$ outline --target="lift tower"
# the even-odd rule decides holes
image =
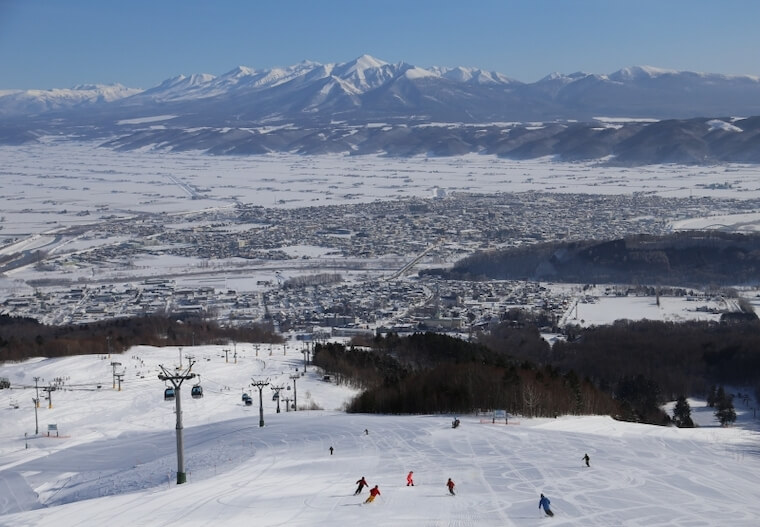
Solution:
[[[178,465],[177,472],[177,484],[181,484],[186,482],[186,475],[184,469],[183,434],[180,388],[184,381],[195,378],[196,374],[190,371],[195,362],[190,360],[189,366],[184,370],[177,370],[176,373],[171,373],[162,365],[158,365],[162,372],[157,376],[160,380],[171,383],[174,388],[176,405],[176,428],[177,458]]]

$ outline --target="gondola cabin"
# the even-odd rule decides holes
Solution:
[[[165,401],[173,401],[175,398],[175,389],[173,388],[166,388],[164,393],[164,397]]]
[[[203,397],[203,390],[201,386],[200,385],[196,385],[192,387],[191,392],[191,396],[194,398],[198,399]]]

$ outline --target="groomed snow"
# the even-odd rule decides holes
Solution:
[[[758,437],[753,411],[737,400],[738,422],[734,428],[719,428],[702,402],[691,400],[700,428],[690,430],[626,423],[599,416],[529,419],[510,415],[509,424],[494,424],[488,416],[460,415],[461,427],[451,429],[452,415],[404,416],[345,414],[338,410],[355,391],[322,380],[322,373],[309,366],[307,373],[296,381],[299,406],[311,402],[325,410],[277,412],[268,387],[263,390],[265,427],[259,427],[258,394],[249,387],[252,377],[291,386],[290,375],[303,370],[302,343],[291,342],[285,347],[253,344],[183,347],[183,364],[193,354],[206,397],[191,400],[187,383],[182,390],[186,483],[177,486],[174,403],[163,401],[163,383],[156,378],[158,363],[170,368],[179,361],[179,348],[135,347],[121,355],[39,359],[3,366],[0,370],[15,385],[34,385],[33,377],[64,378],[71,390],[54,391],[52,409],[44,401],[39,411],[40,435],[34,438],[33,388],[0,391],[0,526],[148,525],[153,526],[278,526],[494,526],[567,525],[592,526],[755,526],[760,515]],[[354,497],[355,481],[364,476],[383,493],[374,503],[362,505],[368,491]],[[550,497],[556,517],[546,520],[536,507],[540,492]],[[125,371],[122,391],[112,389],[112,361]],[[444,484],[449,476],[456,482],[457,496],[449,496]],[[58,424],[60,438],[45,436],[48,423]],[[240,398],[243,389],[254,396],[254,406],[245,406]],[[414,470],[415,487],[405,486],[405,475]],[[592,467],[586,469],[580,457],[589,453]]]

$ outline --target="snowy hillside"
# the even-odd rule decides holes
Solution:
[[[702,427],[690,430],[623,423],[606,417],[527,419],[510,415],[509,424],[493,423],[489,416],[459,415],[462,425],[452,430],[450,416],[390,416],[342,414],[342,404],[356,392],[323,380],[322,373],[310,366],[303,376],[296,377],[294,389],[281,391],[281,413],[269,387],[263,389],[265,427],[259,427],[258,391],[251,391],[251,379],[294,387],[291,377],[303,373],[302,344],[134,348],[121,355],[35,360],[0,367],[0,376],[7,377],[15,388],[0,390],[0,525],[524,526],[546,524],[538,508],[539,493],[549,496],[556,515],[552,524],[588,526],[651,525],[754,526],[759,516],[757,422],[751,409],[737,403],[738,425],[733,428],[718,428],[710,411],[693,400],[694,415]],[[175,403],[163,401],[165,385],[157,377],[159,363],[169,368],[193,355],[204,398],[191,399],[189,381],[181,390],[187,484],[176,485]],[[57,377],[64,381],[38,409],[40,434],[35,435],[34,377],[45,387]],[[373,504],[361,504],[368,495],[354,496],[355,482],[363,475],[382,495]],[[296,392],[299,410],[286,412],[284,398]],[[121,391],[113,389],[113,373],[124,373]],[[456,483],[457,496],[450,496],[445,488],[447,477]],[[48,424],[57,424],[59,437],[46,436]],[[406,487],[405,475],[414,470],[415,487]],[[240,399],[244,390],[254,396],[251,407]],[[581,457],[588,452],[592,466],[585,467]],[[324,410],[301,410],[302,405]]]

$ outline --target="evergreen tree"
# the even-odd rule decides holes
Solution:
[[[695,426],[691,418],[691,408],[684,395],[680,395],[677,400],[676,404],[673,411],[673,422],[678,427],[685,427],[690,428]]]
[[[718,398],[716,402],[716,408],[715,415],[721,424],[723,426],[727,426],[735,422],[736,418],[736,414],[733,403],[733,396],[729,394],[726,394],[722,386],[718,390]]]
[[[713,408],[715,405],[717,399],[716,386],[712,385],[709,390],[707,396],[706,400],[709,407]]]

